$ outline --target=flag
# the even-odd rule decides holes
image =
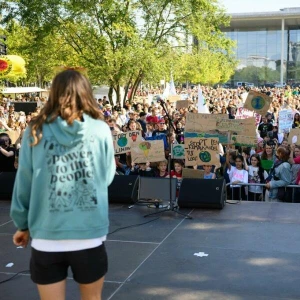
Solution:
[[[172,96],[177,95],[175,85],[173,80],[173,76],[171,74],[171,79],[169,87],[169,96]]]
[[[205,98],[203,96],[202,91],[200,85],[198,85],[198,113],[209,113],[209,110],[206,104]]]

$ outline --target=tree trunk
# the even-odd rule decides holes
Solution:
[[[142,79],[142,71],[140,71],[139,74],[136,79],[132,87],[131,91],[130,100],[129,98],[130,103],[131,103],[135,95],[139,85]]]
[[[108,98],[110,103],[113,107],[113,91],[114,89],[112,85],[109,87]]]

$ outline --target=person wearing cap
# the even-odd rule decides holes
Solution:
[[[110,104],[106,104],[105,107],[104,116],[111,116],[112,114],[111,108],[112,108]]]

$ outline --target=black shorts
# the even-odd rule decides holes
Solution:
[[[88,284],[96,281],[103,277],[107,273],[108,265],[107,253],[103,242],[103,244],[97,247],[78,251],[62,252],[47,252],[39,251],[33,248],[30,263],[31,278],[34,283],[43,285],[55,283],[66,279],[68,274],[68,268],[71,267],[74,280],[80,284]]]

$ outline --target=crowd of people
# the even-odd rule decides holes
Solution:
[[[220,166],[193,166],[204,171],[204,179],[225,178],[227,183],[231,183],[229,198],[240,199],[278,201],[288,198],[282,196],[282,188],[291,184],[300,185],[300,144],[288,144],[288,133],[278,133],[278,116],[280,110],[288,108],[293,111],[294,119],[292,128],[300,128],[300,91],[298,87],[293,89],[288,86],[284,88],[253,88],[256,90],[265,93],[273,99],[267,114],[261,117],[257,130],[258,141],[256,147],[235,147],[231,145],[219,145],[220,151]],[[166,160],[157,163],[149,162],[141,164],[132,163],[130,153],[115,155],[117,174],[122,175],[137,174],[141,176],[176,177],[180,183],[182,176],[182,171],[185,166],[184,160],[172,160],[170,168],[172,172],[168,172],[168,159],[172,144],[184,144],[184,131],[187,112],[197,113],[198,89],[194,87],[189,89],[176,89],[177,95],[183,95],[189,99],[189,107],[176,110],[176,103],[167,101],[163,103],[154,99],[149,101],[149,95],[162,94],[162,89],[137,90],[136,96],[132,102],[126,101],[122,107],[119,103],[113,107],[106,97],[96,99],[100,111],[105,121],[109,126],[113,135],[129,131],[139,130],[143,138],[147,140],[164,139]],[[0,148],[0,171],[11,171],[17,167],[17,153],[23,133],[33,117],[38,115],[42,105],[38,106],[35,112],[26,115],[22,112],[14,112],[14,105],[9,105],[9,101],[3,101],[0,107],[0,136],[3,144]],[[248,91],[242,87],[237,89],[214,88],[203,86],[202,93],[211,114],[224,114],[230,119],[235,119],[239,107],[243,107]],[[20,133],[20,140],[11,146],[7,132],[12,130]],[[249,183],[264,184],[264,186],[239,187],[238,183]],[[295,189],[293,196],[294,201],[300,200],[299,189]],[[7,166],[1,162],[10,160]],[[22,101],[26,101],[26,97],[21,97]],[[41,99],[35,98],[36,102]]]

